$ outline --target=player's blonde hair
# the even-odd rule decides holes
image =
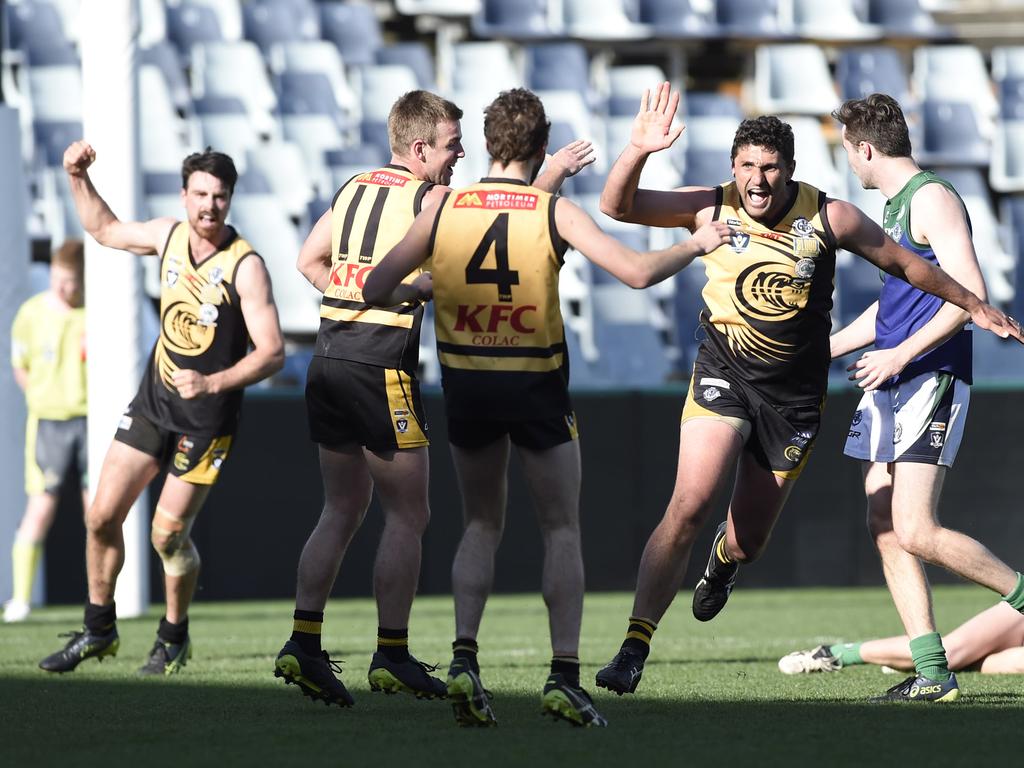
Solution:
[[[388,119],[388,135],[391,152],[400,155],[407,155],[411,143],[420,139],[433,148],[438,138],[438,123],[459,121],[462,117],[464,112],[452,102],[428,91],[414,89],[400,97],[391,108]]]

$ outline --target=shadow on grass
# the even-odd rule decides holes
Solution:
[[[82,675],[61,677],[27,673],[0,678],[0,714],[7,734],[0,745],[0,764],[10,766],[143,764],[149,766],[224,765],[459,765],[471,762],[491,768],[509,765],[626,765],[643,755],[657,763],[719,762],[726,754],[730,764],[854,766],[918,760],[923,745],[942,745],[927,761],[933,765],[980,764],[982,760],[1012,764],[1019,758],[1011,738],[1021,723],[1017,696],[981,692],[956,705],[885,705],[824,701],[732,701],[613,696],[597,691],[594,702],[610,721],[609,729],[586,731],[539,717],[539,693],[496,693],[497,729],[458,729],[447,703],[354,691],[358,704],[350,710],[324,706],[302,697],[296,689],[269,678],[263,683],[228,685],[183,675],[165,680],[95,680]]]

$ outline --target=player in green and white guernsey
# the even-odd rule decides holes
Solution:
[[[831,337],[832,358],[874,345],[847,369],[864,393],[851,424],[844,453],[862,461],[871,532],[881,555],[886,580],[907,633],[916,673],[878,698],[889,700],[955,701],[960,692],[935,624],[923,561],[942,566],[961,577],[994,590],[1019,611],[1024,610],[1024,578],[972,538],[941,526],[937,518],[937,507],[946,470],[953,464],[964,431],[971,379],[971,335],[966,312],[887,274],[879,299],[856,320]],[[843,142],[850,165],[865,189],[878,188],[887,199],[883,223],[886,232],[902,246],[935,264],[983,299],[985,286],[971,238],[970,224],[961,198],[947,181],[920,168],[912,158],[909,134],[900,105],[888,95],[874,94],[864,99],[847,101],[833,114],[844,126]]]

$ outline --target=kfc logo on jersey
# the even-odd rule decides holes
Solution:
[[[537,307],[533,305],[516,306],[507,304],[499,304],[491,305],[482,304],[474,306],[459,304],[453,331],[462,331],[494,333],[498,331],[500,326],[506,322],[516,333],[527,334],[534,333],[536,329],[526,324],[526,315],[537,311]]]
[[[327,293],[332,297],[358,301],[362,301],[362,291],[366,280],[374,266],[352,263],[339,263],[332,270],[330,275]]]
[[[460,193],[454,203],[454,208],[480,208],[492,210],[535,210],[539,199],[538,195],[530,193],[501,191],[497,190],[477,190]]]

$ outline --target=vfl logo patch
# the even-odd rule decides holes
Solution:
[[[400,418],[395,421],[397,431],[401,434],[405,434],[408,430],[409,426],[409,422],[407,418]]]
[[[730,248],[736,253],[743,253],[748,249],[750,241],[750,235],[743,232],[736,232],[732,233],[730,241]]]
[[[860,424],[862,420],[863,414],[862,410],[857,410],[854,414],[852,420],[852,426],[856,426]]]

